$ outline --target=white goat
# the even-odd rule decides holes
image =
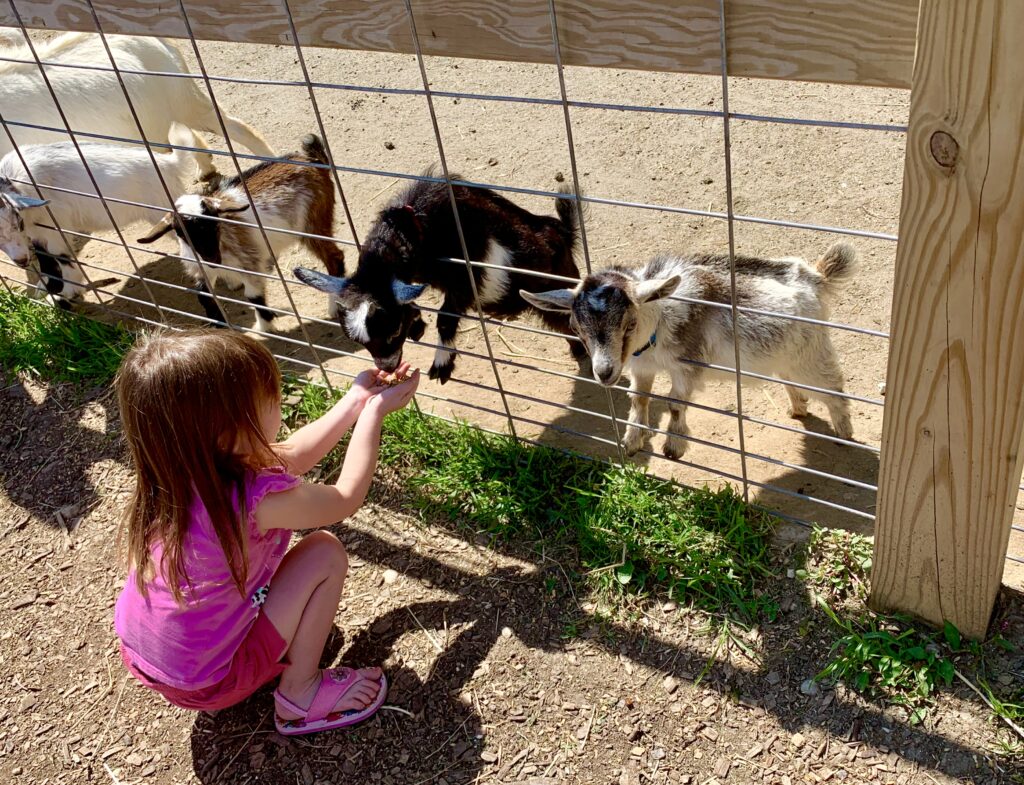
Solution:
[[[534,307],[570,313],[570,325],[591,353],[594,377],[605,386],[615,385],[624,369],[631,375],[631,409],[623,446],[630,455],[642,446],[648,421],[649,396],[657,372],[667,371],[672,381],[669,435],[663,452],[674,459],[682,455],[686,447],[685,403],[709,375],[721,374],[702,365],[735,366],[732,309],[705,303],[731,303],[730,265],[728,256],[657,256],[641,269],[614,267],[588,276],[577,288],[538,293],[520,292]],[[853,436],[847,399],[806,387],[843,392],[843,375],[826,327],[785,318],[789,316],[826,320],[837,287],[852,275],[857,257],[851,246],[840,243],[829,248],[813,266],[798,258],[771,259],[736,257],[736,297],[742,307],[781,314],[776,316],[745,312],[737,314],[741,370],[783,379],[805,387],[786,385],[794,418],[806,416],[809,395],[826,403],[836,435],[847,440]],[[689,302],[672,297],[703,301]]]
[[[23,43],[13,45],[9,34],[0,43],[2,56],[30,61],[26,63],[0,62],[0,112],[18,146],[67,140],[64,124],[29,47]],[[139,133],[117,76],[112,70],[89,70],[78,68],[46,67],[46,74],[73,131],[139,139]],[[122,73],[124,83],[148,141],[166,144],[169,125],[175,120],[190,128],[221,134],[221,127],[210,99],[193,78],[156,76]],[[187,65],[180,51],[168,41],[152,37],[107,35],[117,69],[187,74]],[[111,63],[99,34],[67,33],[49,42],[33,42],[40,60],[111,69]],[[224,123],[231,139],[258,155],[271,156],[275,154],[261,136],[242,121],[224,114]],[[13,149],[7,132],[0,132],[0,156]],[[14,121],[63,129],[58,133],[13,125]],[[206,147],[200,136],[194,134],[188,146]],[[213,169],[210,159],[200,162],[204,175]]]
[[[44,283],[50,294],[75,297],[85,279],[75,260],[88,239],[68,232],[87,234],[113,229],[104,203],[95,197],[96,191],[74,143],[66,142],[25,146],[0,158],[0,248],[18,264],[30,270],[30,280],[36,277],[29,263],[34,255],[44,276]],[[138,221],[156,222],[171,205],[146,148],[82,142],[78,145],[119,229]],[[154,152],[166,188],[174,198],[190,189],[197,173],[197,160],[208,156],[187,151]],[[193,131],[175,122],[165,134],[172,144],[188,146]],[[47,206],[64,235],[54,229]],[[26,165],[37,183],[38,191],[32,186]],[[123,202],[153,205],[154,209]],[[66,191],[74,191],[94,196],[77,195]]]

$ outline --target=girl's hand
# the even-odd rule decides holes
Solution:
[[[388,414],[404,407],[413,397],[418,387],[421,372],[417,368],[405,381],[393,386],[382,385],[374,389],[373,401],[377,409],[384,414]],[[405,364],[396,371],[399,376],[408,372],[408,364]]]
[[[369,369],[362,372],[356,376],[344,397],[353,401],[361,410],[368,400],[382,389],[384,372],[377,369]]]

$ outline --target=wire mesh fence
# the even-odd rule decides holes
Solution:
[[[196,302],[193,285],[181,268],[202,255],[168,239],[154,246],[138,242],[148,224],[118,225],[113,207],[137,207],[157,222],[179,198],[156,158],[166,150],[212,157],[217,170],[236,178],[248,204],[254,201],[243,171],[261,163],[287,159],[239,148],[234,116],[274,129],[283,150],[309,132],[323,140],[327,161],[294,161],[289,165],[328,171],[338,197],[334,231],[327,235],[276,225],[258,210],[210,217],[221,225],[252,228],[267,251],[268,268],[247,273],[268,288],[263,310],[277,318],[272,334],[255,329],[252,299],[214,284],[233,265],[210,260],[196,267],[229,328],[260,335],[284,367],[333,389],[372,363],[364,349],[346,338],[321,296],[297,282],[290,267],[311,262],[281,249],[284,239],[327,241],[347,251],[346,270],[352,272],[375,213],[408,183],[438,183],[446,189],[461,253],[435,262],[465,267],[473,299],[465,313],[451,313],[435,294],[419,304],[428,317],[464,317],[454,350],[429,331],[405,350],[420,365],[436,353],[455,351],[459,364],[450,382],[421,385],[424,412],[447,419],[467,419],[478,428],[611,461],[635,461],[685,485],[730,482],[753,503],[800,525],[818,522],[870,531],[874,513],[888,337],[887,325],[906,102],[880,92],[856,118],[842,117],[843,101],[822,90],[817,112],[779,111],[779,98],[760,94],[745,80],[729,79],[724,3],[720,3],[720,78],[636,74],[627,79],[563,65],[557,7],[548,2],[553,66],[496,68],[484,80],[477,61],[453,62],[423,55],[414,2],[403,0],[415,55],[355,55],[302,47],[287,0],[280,7],[291,31],[291,46],[265,47],[203,43],[194,37],[187,5],[179,0],[182,65],[178,71],[149,68],[104,30],[92,1],[85,3],[104,57],[83,58],[82,49],[27,29],[15,0],[9,4],[20,27],[9,30],[0,69],[37,74],[38,101],[53,103],[49,114],[5,103],[0,108],[4,136],[29,177],[9,179],[16,190],[52,200],[101,202],[111,224],[99,233],[61,224],[48,206],[34,224],[59,235],[84,284],[72,307],[87,314],[173,328],[216,323]],[[727,315],[734,338],[731,365],[678,357],[679,366],[715,373],[724,380],[679,401],[662,389],[639,393],[659,413],[684,403],[690,414],[690,431],[634,423],[646,436],[633,457],[624,448],[629,388],[622,380],[605,386],[564,351],[566,336],[525,315],[509,318],[490,311],[478,288],[487,271],[503,273],[504,265],[470,254],[455,188],[490,189],[539,212],[550,213],[556,199],[570,200],[579,226],[578,268],[582,277],[617,262],[637,266],[657,252],[717,251],[729,258],[729,296],[724,302],[672,295],[674,300]],[[737,260],[745,256],[814,256],[836,238],[849,238],[868,263],[826,320],[752,306],[737,296]],[[754,317],[772,318],[826,333],[834,339],[848,383],[842,392],[745,367],[738,340]],[[184,145],[146,132],[139,91],[176,81],[194,84],[213,108],[213,140]],[[160,187],[139,200],[104,193],[84,147],[97,143],[147,151]],[[71,140],[89,182],[87,189],[38,180],[22,153],[26,141]],[[83,91],[110,79],[123,103],[105,110],[127,112],[128,124],[76,123],[61,87],[79,77]],[[801,424],[789,417],[787,390],[834,395],[853,407],[854,438],[838,435],[815,411]],[[6,257],[0,261],[0,281],[9,290],[29,290],[39,274]],[[579,279],[543,272],[518,271],[550,282],[550,289],[576,286]],[[1023,524],[1017,515],[1008,559],[1021,563]],[[659,446],[670,437],[686,441],[684,454],[670,458]],[[805,165],[800,158],[813,148],[828,150]],[[751,106],[737,112],[729,89]],[[790,88],[787,99],[800,110],[799,92]],[[373,101],[367,122],[353,120]]]

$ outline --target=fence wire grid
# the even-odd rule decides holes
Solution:
[[[230,329],[264,336],[282,366],[331,389],[373,363],[365,351],[344,339],[338,325],[273,252],[271,233],[334,242],[347,250],[346,271],[351,273],[368,224],[359,231],[347,180],[372,177],[386,184],[374,196],[384,196],[398,184],[420,182],[445,184],[463,256],[437,262],[465,266],[474,295],[455,346],[459,366],[446,386],[423,384],[417,396],[432,404],[431,417],[468,419],[479,429],[616,462],[642,460],[657,474],[688,484],[730,482],[752,503],[803,527],[815,521],[869,531],[873,522],[879,446],[867,439],[841,439],[831,429],[794,425],[770,396],[782,386],[839,396],[861,407],[883,408],[882,396],[832,391],[743,369],[737,335],[745,316],[771,316],[869,340],[884,359],[889,336],[886,331],[843,321],[818,320],[736,304],[737,227],[758,227],[894,244],[897,235],[850,226],[788,220],[745,212],[734,197],[733,123],[904,136],[906,125],[730,111],[725,1],[719,0],[720,74],[716,108],[679,107],[571,98],[554,0],[548,2],[557,99],[509,93],[433,89],[428,59],[422,53],[413,1],[403,0],[415,50],[416,88],[314,79],[287,0],[280,0],[301,79],[261,78],[211,73],[193,33],[187,7],[177,0],[184,38],[173,43],[196,62],[196,69],[174,72],[125,67],[116,62],[114,49],[91,0],[85,0],[109,64],[41,57],[38,35],[30,35],[15,0],[7,0],[19,27],[11,29],[21,45],[0,47],[0,65],[35,67],[61,121],[51,125],[19,119],[17,107],[0,106],[0,125],[30,178],[14,181],[23,191],[56,198],[100,200],[110,220],[113,238],[63,228],[50,210],[44,227],[58,232],[71,249],[78,240],[124,253],[129,270],[92,254],[74,256],[85,280],[82,302],[73,307],[98,315],[169,329],[216,323],[196,310],[194,291],[182,276],[155,274],[159,259],[192,261],[175,253],[138,244],[126,227],[116,225],[111,204],[151,209],[155,220],[179,197],[157,165],[154,148],[212,154],[219,170],[232,176],[261,161],[286,160],[235,149],[218,97],[221,92],[257,87],[304,91],[314,121],[309,129],[324,141],[327,164],[289,161],[292,165],[328,169],[339,199],[334,221],[347,227],[349,237],[312,234],[266,225],[254,209],[254,223],[223,216],[212,219],[256,229],[273,262],[270,272],[251,272],[284,292],[261,308],[296,321],[298,329],[264,334],[247,325],[253,304],[210,284],[206,268],[198,266]],[[733,330],[734,365],[710,365],[682,357],[681,361],[731,378],[731,398],[712,406],[701,393],[683,402],[658,392],[638,393],[660,407],[681,402],[692,412],[719,419],[710,434],[690,425],[685,456],[672,459],[654,450],[651,441],[671,434],[655,424],[639,426],[648,436],[633,458],[623,452],[627,386],[603,387],[584,369],[563,370],[566,336],[540,327],[531,319],[502,320],[487,315],[472,270],[501,267],[469,255],[453,186],[492,189],[512,198],[571,199],[579,227],[581,276],[603,268],[604,249],[592,246],[591,209],[607,209],[722,223],[726,240],[719,249],[688,248],[685,238],[663,251],[712,250],[729,254],[730,304],[675,296],[682,302],[728,311]],[[720,123],[720,162],[724,181],[724,209],[614,198],[584,184],[574,132],[576,111]],[[568,170],[568,192],[456,176],[451,169],[439,101],[558,110]],[[321,104],[324,97],[423,100],[428,119],[437,170],[428,174],[347,163]],[[124,77],[192,80],[208,96],[216,114],[215,132],[225,144],[202,148],[147,139]],[[49,77],[58,70],[114,77],[134,121],[135,137],[72,127]],[[102,194],[80,142],[144,147],[163,191],[144,203]],[[35,179],[15,141],[18,130],[48,131],[71,139],[92,186],[93,193]],[[25,284],[25,271],[8,258],[0,259],[0,283],[13,294]],[[517,270],[549,280],[553,289],[578,284],[575,278]],[[443,350],[430,327],[415,351]],[[759,386],[775,413],[749,405]],[[800,458],[775,452],[798,438]],[[547,341],[562,354],[544,357],[537,343]],[[424,314],[443,315],[441,308],[421,305]],[[319,314],[299,306],[312,300],[319,304]],[[572,385],[567,397],[544,394]],[[373,199],[375,210],[391,197]],[[1024,564],[1024,558],[1011,554],[1008,560]],[[838,353],[841,366],[854,362]],[[1013,523],[1014,537],[1024,526]],[[712,463],[711,454],[728,461]],[[241,185],[252,203],[244,177]]]

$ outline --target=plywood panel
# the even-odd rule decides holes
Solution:
[[[726,0],[730,74],[741,76],[909,87],[918,0]],[[720,72],[719,0],[556,0],[565,64],[712,74]],[[413,5],[426,54],[515,61],[554,62],[548,0],[414,0]],[[414,52],[404,3],[399,0],[291,0],[290,5],[302,45],[393,52]],[[262,43],[289,43],[290,37],[283,0],[187,0],[186,5],[195,35],[201,39]],[[95,0],[105,32],[182,37],[186,35],[177,0]],[[15,0],[19,12],[30,27],[86,31],[95,30],[88,4],[83,0]],[[1,3],[0,24],[17,25],[8,3]]]

